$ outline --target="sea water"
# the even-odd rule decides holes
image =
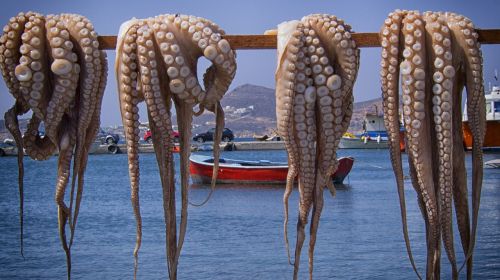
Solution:
[[[387,150],[340,150],[339,156],[354,156],[355,162],[352,170],[342,186],[337,186],[337,196],[332,198],[327,190],[314,253],[314,279],[416,279],[408,259],[402,233],[399,205],[393,172]],[[288,263],[283,234],[283,186],[263,186],[219,185],[208,203],[201,207],[189,206],[188,229],[178,268],[178,279],[291,279],[294,269]],[[130,201],[127,155],[90,155],[85,178],[85,187],[72,250],[72,279],[133,279],[133,250],[135,242],[135,222]],[[54,191],[57,169],[57,157],[41,163],[25,158],[24,260],[20,253],[17,172],[17,159],[13,157],[0,158],[0,279],[66,279],[65,255],[59,241],[57,225],[57,210],[54,200]],[[160,182],[154,154],[140,154],[140,199],[143,222],[142,246],[139,253],[138,279],[166,279],[165,230]],[[474,279],[500,279],[500,169],[485,169],[478,234],[474,258]],[[405,180],[409,229],[413,252],[420,272],[425,272],[425,231],[423,222],[410,181]],[[240,159],[286,161],[286,151],[236,151],[222,153],[226,157]],[[298,196],[295,189],[290,199],[289,237],[292,255],[295,246]],[[208,186],[192,186],[188,197],[193,203],[201,202],[209,192]],[[305,241],[300,262],[299,280],[308,278],[308,239]],[[450,265],[443,250],[441,270],[444,279],[450,279]],[[463,260],[458,231],[455,226],[455,249],[460,264]],[[176,178],[179,183],[179,160],[176,154]],[[467,154],[467,171],[471,172],[471,155]],[[487,154],[485,160],[494,158],[499,155]],[[405,163],[405,176],[409,172]]]

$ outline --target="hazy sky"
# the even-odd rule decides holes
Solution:
[[[28,1],[16,0],[14,1],[2,1],[0,12],[0,26],[5,25],[9,18],[22,11],[32,10],[43,14],[56,13],[76,13],[84,15],[92,21],[97,32],[101,35],[116,35],[121,23],[133,17],[144,18],[160,14],[175,13],[189,14],[204,17],[213,21],[223,28],[227,34],[262,34],[265,30],[274,28],[280,23],[287,20],[298,19],[305,15],[313,13],[329,13],[342,18],[358,32],[377,32],[389,12],[395,9],[410,9],[440,11],[452,11],[470,17],[478,28],[500,28],[500,1],[465,0],[459,1],[360,1],[353,0],[345,1],[289,1],[257,0],[239,1],[235,0],[213,1],[169,1],[165,0],[119,1],[96,0],[76,1]],[[237,54],[238,71],[230,89],[248,83],[274,88],[274,73],[276,66],[276,50],[257,50],[253,51],[239,50]],[[354,90],[355,101],[361,101],[380,97],[379,72],[380,48],[362,48],[360,70]],[[110,64],[107,85],[102,106],[101,124],[105,125],[121,124],[113,63],[115,55],[115,51],[107,51]],[[500,68],[500,45],[483,45],[485,85],[493,81],[494,68]],[[0,118],[13,105],[14,101],[3,82],[0,82]],[[147,120],[145,110],[141,109],[141,121]]]

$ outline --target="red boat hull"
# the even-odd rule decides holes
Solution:
[[[226,183],[233,184],[237,183],[250,184],[285,184],[288,170],[288,166],[261,166],[255,167],[243,166],[234,166],[227,164],[220,164],[217,179],[217,183]],[[212,175],[213,164],[202,162],[198,162],[190,160],[190,172],[193,183],[210,184]],[[332,177],[334,183],[342,183],[344,179],[349,173],[352,167],[354,159],[349,157],[339,158],[339,167],[336,173]]]
[[[490,120],[486,122],[486,132],[484,141],[483,148],[490,149],[500,149],[500,121],[496,120]],[[464,147],[468,150],[472,150],[472,133],[470,129],[468,121],[464,121],[462,124],[463,134]]]

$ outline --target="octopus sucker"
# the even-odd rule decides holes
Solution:
[[[290,262],[287,233],[288,213],[288,202],[295,176],[297,176],[299,195],[299,209],[294,266],[294,279],[298,278],[299,265],[302,246],[305,239],[305,228],[311,211],[311,218],[309,248],[309,277],[312,278],[315,242],[323,204],[323,192],[326,185],[334,195],[335,189],[330,177],[337,169],[336,151],[340,138],[347,128],[352,112],[352,87],[357,75],[359,59],[359,52],[350,36],[351,28],[334,16],[316,14],[304,17],[301,21],[292,21],[283,23],[278,26],[278,65],[276,73],[276,88],[278,131],[283,138],[288,154],[289,168],[284,198],[285,218],[284,222],[285,240],[288,256]],[[336,27],[331,27],[334,21]]]
[[[103,52],[98,51],[97,35],[89,21],[78,15],[54,15],[44,16],[37,13],[21,13],[8,24],[0,40],[0,66],[5,81],[16,101],[16,105],[6,114],[6,122],[15,139],[18,149],[19,180],[21,216],[22,223],[23,164],[22,162],[23,148],[30,157],[36,160],[45,160],[59,150],[58,170],[55,194],[55,200],[58,207],[58,225],[61,244],[66,254],[68,279],[71,275],[71,248],[83,187],[83,179],[87,157],[87,152],[99,128],[100,106],[106,79],[106,60]],[[80,35],[71,30],[78,21],[86,24],[87,32],[94,40],[94,52],[91,60],[77,50],[85,48],[80,43]],[[79,69],[93,68],[93,85],[99,93],[87,95],[86,77]],[[29,111],[33,113],[29,121],[27,130],[22,137],[18,127],[17,116]],[[71,177],[72,187],[69,208],[64,200],[65,191]],[[74,214],[72,214],[75,179],[78,178],[78,186]],[[45,124],[46,136],[39,136],[39,126]],[[69,243],[66,233],[67,224],[70,229]],[[71,160],[75,164],[71,173]]]
[[[138,254],[142,237],[142,223],[139,204],[139,165],[138,156],[139,126],[138,103],[144,100],[148,111],[148,117],[153,136],[153,141],[160,173],[163,195],[163,202],[166,230],[166,250],[168,271],[170,279],[177,279],[177,267],[187,228],[187,220],[189,169],[191,126],[193,115],[201,114],[205,108],[215,113],[216,123],[216,133],[214,143],[214,171],[210,194],[214,191],[218,166],[219,145],[224,125],[224,115],[219,102],[227,90],[235,74],[235,54],[227,41],[222,42],[221,35],[225,33],[216,25],[203,18],[181,15],[161,15],[143,20],[134,19],[124,23],[120,28],[117,45],[116,70],[122,119],[126,132],[129,163],[129,173],[131,184],[131,198],[137,225],[136,235],[134,279],[138,268]],[[181,137],[180,141],[181,151],[180,157],[181,165],[181,199],[180,222],[177,226],[176,205],[172,148],[173,146],[171,112],[172,102],[175,106]],[[197,61],[200,56],[206,56],[213,64],[204,75],[204,91],[200,86],[197,77]],[[201,109],[197,112],[193,111],[196,105]]]
[[[482,175],[482,159],[481,148],[484,135],[484,103],[481,66],[481,54],[473,26],[469,19],[451,13],[427,12],[421,15],[418,11],[397,11],[389,15],[380,31],[382,50],[381,75],[385,125],[389,132],[391,157],[399,194],[403,226],[403,233],[412,267],[417,272],[411,252],[408,236],[400,154],[397,150],[399,125],[397,112],[398,104],[399,69],[402,75],[403,121],[408,141],[407,147],[412,183],[417,193],[418,201],[426,225],[427,247],[427,264],[426,275],[427,279],[440,277],[440,248],[441,240],[451,265],[452,279],[458,279],[460,271],[457,266],[455,254],[452,221],[452,203],[454,202],[461,241],[467,265],[467,279],[472,278],[472,255],[476,233]],[[467,184],[461,138],[461,94],[465,84],[468,98],[468,114],[473,132],[472,227],[469,218],[469,209],[467,199]]]

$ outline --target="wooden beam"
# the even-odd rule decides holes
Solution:
[[[235,49],[245,50],[252,49],[276,49],[277,39],[275,35],[224,35],[223,38],[229,41],[230,45]],[[352,37],[356,42],[358,47],[366,48],[367,47],[378,47],[380,46],[378,33],[352,33]],[[500,29],[477,29],[480,44],[500,44]],[[116,47],[117,36],[99,36],[98,38],[100,46],[100,49],[107,50],[114,50]]]

